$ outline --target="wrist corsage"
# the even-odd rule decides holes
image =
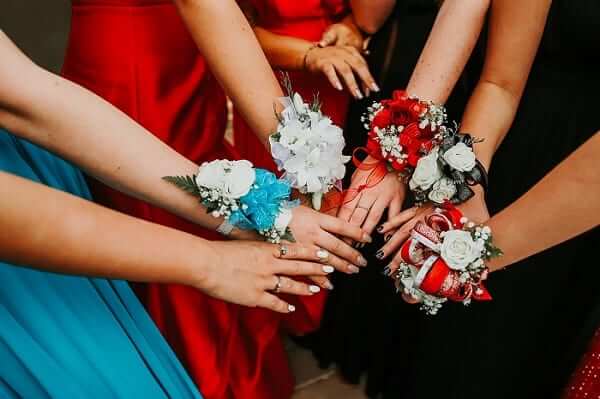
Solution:
[[[411,232],[411,236],[403,245],[400,250],[401,263],[399,268],[391,273],[398,291],[421,303],[422,308],[427,314],[435,315],[446,300],[461,302],[467,306],[472,300],[487,301],[493,299],[483,283],[487,278],[489,271],[484,262],[501,255],[501,250],[493,245],[490,227],[477,225],[467,220],[458,209],[447,202],[442,208],[438,208],[422,222],[417,223]]]
[[[458,133],[454,127],[448,126],[446,112],[444,107],[409,96],[405,91],[395,91],[392,99],[373,104],[363,118],[366,127],[369,131],[366,151],[375,158],[386,162],[389,170],[397,172],[399,176],[407,181],[418,205],[430,201],[436,204],[441,204],[447,201],[457,204],[464,202],[475,194],[470,187],[479,183],[487,187],[487,176],[483,167],[476,158],[473,149],[474,139],[468,134]]]
[[[277,165],[279,170],[284,171],[283,177],[289,181],[292,187],[296,189],[301,193],[311,195],[313,208],[320,210],[323,195],[333,189],[341,190],[341,182],[345,174],[346,169],[345,165],[351,158],[342,154],[345,144],[342,129],[332,123],[330,119],[322,114],[320,102],[316,96],[311,105],[304,102],[301,96],[293,91],[288,76],[283,81],[289,95],[281,100],[285,108],[278,116],[279,123],[276,132],[270,136],[270,144],[273,158]]]
[[[214,218],[223,217],[227,222],[236,227],[247,230],[255,230],[269,242],[278,243],[283,239],[293,241],[292,233],[288,227],[292,217],[292,209],[298,205],[297,201],[290,201],[291,189],[290,184],[285,180],[279,179],[272,173],[264,169],[256,168],[248,161],[215,160],[211,162],[204,163],[199,169],[197,174],[192,176],[168,176],[163,178],[198,198],[201,203]]]

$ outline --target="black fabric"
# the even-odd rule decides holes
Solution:
[[[303,339],[324,367],[335,363],[348,382],[357,383],[366,374],[366,393],[373,398],[396,399],[464,399],[551,398],[558,397],[592,333],[598,325],[600,268],[594,260],[600,239],[596,230],[492,275],[487,285],[495,299],[489,303],[477,303],[466,309],[456,303],[446,306],[436,317],[426,317],[414,306],[407,305],[395,294],[391,281],[381,275],[384,265],[371,255],[383,244],[379,241],[366,249],[370,265],[357,276],[337,276],[320,332]],[[600,89],[600,39],[599,35],[600,3],[596,0],[554,0],[545,33],[514,124],[495,156],[489,178],[488,204],[492,215],[515,201],[569,154],[600,129],[597,113]],[[387,41],[395,23],[398,30],[398,39],[388,71],[383,73],[383,97],[389,97],[391,90],[405,87],[435,17],[435,1],[427,8],[400,2],[393,19],[376,39],[371,63],[380,77]],[[365,133],[358,118],[368,102],[353,104],[347,129],[349,142],[354,146],[363,144]],[[474,85],[464,78],[449,103],[450,116],[458,117],[468,91]],[[476,78],[482,58],[477,54],[467,77]]]

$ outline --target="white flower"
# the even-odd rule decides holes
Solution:
[[[250,190],[256,178],[256,173],[251,162],[244,160],[231,162],[231,167],[227,172],[225,176],[225,180],[223,192],[224,196],[228,198],[237,199],[247,194]]]
[[[441,255],[443,259],[451,269],[460,271],[464,270],[472,263],[481,257],[483,249],[481,245],[474,241],[470,233],[462,230],[452,230],[445,232],[443,240],[441,247]]]
[[[224,182],[225,175],[224,162],[229,162],[225,160],[215,160],[215,161],[204,163],[199,168],[196,178],[196,184],[200,187],[205,187],[210,190],[213,189],[222,190]]]
[[[288,208],[281,208],[280,212],[277,216],[274,223],[274,227],[280,234],[284,234],[292,219],[293,215],[292,210]]]
[[[438,163],[438,153],[436,149],[426,156],[422,157],[418,160],[417,165],[409,182],[411,190],[419,189],[422,190],[427,190],[437,181],[442,177],[442,171]]]
[[[455,185],[452,179],[444,177],[434,183],[431,190],[428,195],[428,198],[433,202],[441,204],[450,199],[456,194],[457,190]]]
[[[300,95],[299,93],[294,93],[293,98],[293,104],[297,112],[301,114],[308,113],[309,111],[309,107],[304,101]]]
[[[241,161],[216,160],[211,162],[203,164],[199,169],[196,179],[196,184],[200,187],[205,187],[212,191],[211,197],[223,196],[227,199],[237,199],[247,194],[255,180],[255,171],[251,162],[243,160]]]
[[[462,142],[459,142],[449,149],[443,154],[443,157],[450,167],[462,172],[469,172],[475,167],[476,163],[476,157],[471,148]]]

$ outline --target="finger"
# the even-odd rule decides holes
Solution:
[[[389,205],[388,209],[388,213],[387,215],[389,220],[397,216],[402,211],[403,199],[399,196],[396,195],[392,200]]]
[[[264,292],[257,303],[257,306],[271,310],[280,313],[289,313],[295,311],[295,307],[292,305],[282,300],[276,296],[270,293]]]
[[[395,216],[389,219],[378,228],[378,232],[383,233],[396,229],[404,225],[408,221],[415,217],[417,214],[419,209],[418,207],[415,207],[404,210]]]
[[[356,241],[364,242],[368,243],[372,242],[371,236],[364,231],[359,227],[351,224],[345,221],[338,217],[322,217],[320,220],[320,227],[328,232],[341,236],[349,238]]]
[[[319,286],[324,289],[331,290],[333,290],[333,285],[327,277],[321,276],[310,276],[309,279]]]
[[[323,72],[333,87],[340,91],[344,89],[341,82],[337,74],[334,66],[330,63],[327,63],[322,69]]]
[[[357,266],[366,266],[368,261],[356,250],[342,240],[323,230],[317,237],[316,244],[329,251],[331,255],[337,256],[347,261],[351,264]]]
[[[274,248],[274,256],[281,259],[294,260],[303,260],[316,262],[327,263],[329,255],[328,251],[322,249],[314,245],[303,245],[295,243],[283,242]]]
[[[354,71],[365,85],[375,92],[379,92],[380,90],[373,77],[364,58],[358,51],[355,47],[350,47],[346,50],[348,50],[352,57],[352,62],[349,63]]]
[[[358,226],[362,226],[368,215],[370,211],[372,204],[364,205],[363,204],[363,200],[361,200],[361,202],[355,209],[351,217],[350,222],[353,225]]]
[[[321,39],[318,44],[319,47],[326,47],[335,44],[338,38],[337,34],[336,34],[335,30],[331,29],[328,29],[323,35]]]
[[[361,270],[354,263],[350,263],[347,261],[335,255],[331,255],[328,263],[338,271],[348,274],[356,274]]]
[[[320,264],[312,262],[289,260],[278,260],[272,269],[274,274],[281,274],[291,276],[307,276],[326,275],[332,273],[334,270],[333,266]]]
[[[410,232],[419,220],[418,218],[413,218],[402,226],[382,248],[375,254],[378,259],[383,259],[387,258],[391,254],[397,252],[402,244],[409,238]]]
[[[309,296],[314,294],[320,292],[321,288],[316,285],[310,285],[302,282],[296,281],[290,278],[283,276],[273,276],[267,279],[265,287],[266,290],[273,290],[274,287],[278,287],[278,291],[275,293],[283,293],[295,295]]]
[[[394,256],[386,268],[386,273],[388,276],[392,276],[398,269],[399,268],[402,261],[399,250],[398,252],[396,252]]]
[[[367,217],[362,226],[362,229],[369,234],[372,234],[375,228],[382,218],[386,208],[388,204],[385,199],[379,198],[373,205],[369,212]]]
[[[362,99],[363,95],[360,90],[357,83],[351,68],[350,64],[345,60],[343,60],[338,62],[334,65],[336,70],[341,76],[345,84],[349,91],[354,97],[358,99]]]

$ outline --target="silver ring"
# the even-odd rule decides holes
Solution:
[[[281,285],[282,287],[281,280],[281,276],[278,276],[277,274],[277,282],[273,290],[274,293],[279,293],[281,290]]]
[[[279,251],[280,257],[283,257],[287,255],[288,253],[288,249],[286,245],[280,244],[279,247]]]

